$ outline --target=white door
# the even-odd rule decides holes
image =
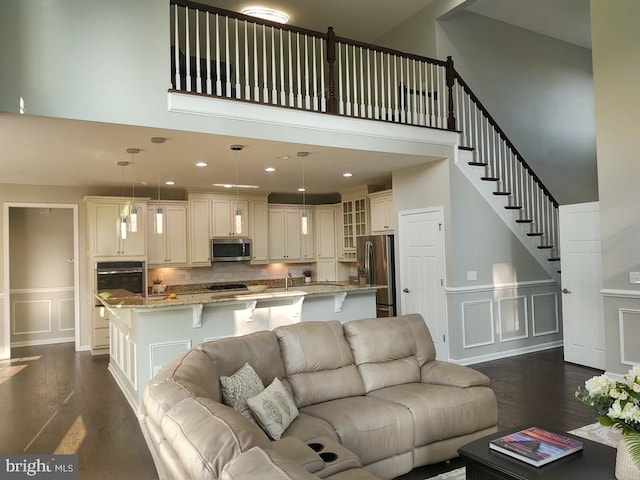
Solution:
[[[419,313],[423,316],[433,339],[436,350],[436,355],[439,360],[449,360],[448,349],[446,307],[446,299],[444,287],[444,275],[443,214],[441,208],[426,209],[400,212],[398,226],[400,273],[398,294],[400,298],[401,314]]]
[[[563,322],[564,336],[564,355],[565,361],[600,369],[605,369],[605,344],[603,302],[601,292],[602,284],[599,206],[598,202],[560,206],[559,212],[560,232]]]

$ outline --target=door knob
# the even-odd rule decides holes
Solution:
[[[407,288],[404,288],[403,291],[404,293],[408,293],[411,291]]]
[[[562,293],[565,294],[569,294],[572,292],[566,288],[564,288],[563,290],[562,288]]]

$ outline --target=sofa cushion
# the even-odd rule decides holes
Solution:
[[[420,367],[429,361],[435,359],[435,351],[431,337],[422,317],[416,314],[397,317],[356,320],[344,323],[345,338],[348,342],[353,353],[354,361],[358,368],[363,380],[367,392],[395,385],[420,381]]]
[[[412,416],[408,409],[399,404],[370,397],[359,396],[334,400],[304,407],[301,412],[320,418],[329,423],[336,432],[340,443],[360,457],[361,461],[365,465],[403,453],[413,451],[414,425]]]
[[[222,469],[220,480],[246,480],[250,479],[271,480],[317,480],[319,479],[298,465],[289,457],[273,450],[262,449],[258,447],[254,447],[231,461]]]
[[[285,376],[284,367],[277,338],[272,331],[262,331],[238,337],[232,337],[206,342],[195,347],[204,352],[211,358],[217,375],[231,375],[238,370],[247,362],[251,365],[262,380],[263,385],[268,385],[277,377],[281,378]],[[222,396],[212,397],[220,402]],[[219,383],[218,376],[215,383]]]
[[[247,399],[248,405],[252,413],[262,427],[269,436],[275,440],[279,440],[283,433],[292,422],[299,414],[298,410],[293,400],[278,378],[276,378],[268,387],[258,394]]]
[[[283,438],[291,436],[301,440],[307,442],[316,437],[324,436],[338,440],[337,434],[329,423],[320,418],[308,415],[300,411],[298,416],[283,434]]]
[[[247,399],[264,391],[265,388],[260,378],[247,361],[240,369],[230,376],[221,376],[220,380],[223,400],[225,404],[233,408],[245,417],[252,421],[255,421],[247,403]]]
[[[307,322],[275,328],[274,332],[279,340],[286,375],[293,391],[296,404],[299,408],[304,406],[336,399],[364,394],[364,385],[355,365],[352,354],[343,332],[342,325],[335,320],[325,322]]]
[[[215,368],[209,357],[200,351],[192,349],[185,352],[163,367],[153,378],[144,390],[143,397],[144,409],[153,422],[160,425],[163,415],[173,406],[186,398],[205,397],[221,400],[219,382],[215,374]]]
[[[183,466],[191,478],[206,479],[217,479],[223,466],[233,458],[255,446],[269,448],[271,442],[261,429],[231,408],[208,398],[187,398],[168,411],[162,420],[162,429],[164,436],[177,454]]]
[[[415,438],[413,442],[416,447],[449,438],[466,435],[496,425],[497,421],[497,409],[495,397],[493,391],[486,387],[463,388],[415,383],[411,383],[376,390],[367,396],[401,405],[410,411],[415,425]]]

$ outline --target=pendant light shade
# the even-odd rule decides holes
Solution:
[[[127,219],[126,215],[122,215],[121,217],[120,226],[120,238],[124,240],[128,239],[127,238]]]
[[[135,178],[132,172],[132,191],[131,206],[129,214],[128,231],[134,233],[138,231],[138,213],[137,208],[134,203],[135,201]],[[134,156],[141,151],[137,148],[128,148],[126,152],[131,154],[131,161],[130,165],[134,166]]]
[[[302,187],[298,190],[302,192],[303,208],[301,215],[301,231],[302,235],[308,235],[309,230],[308,225],[308,213],[306,207],[306,198],[305,175],[305,159],[310,153],[302,151],[297,153],[298,157],[302,158]]]
[[[242,234],[242,210],[239,201],[239,160],[237,154],[235,159],[236,177],[236,204],[234,210],[234,234],[238,235]],[[233,151],[237,152],[242,151],[244,147],[241,145],[231,145],[230,148]]]
[[[159,235],[163,234],[163,223],[164,219],[162,206],[158,205],[156,209],[155,216],[155,233]],[[157,197],[158,203],[160,200],[160,157],[157,153]],[[159,152],[159,145],[165,142],[166,139],[163,137],[152,137],[151,142],[157,145],[157,149]]]

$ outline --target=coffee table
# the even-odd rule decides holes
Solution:
[[[606,445],[563,432],[563,434],[581,441],[585,445],[583,450],[540,467],[534,467],[502,453],[490,450],[489,445],[490,440],[527,428],[533,425],[526,425],[501,431],[466,444],[457,451],[466,462],[466,480],[497,480],[501,479],[514,480],[530,480],[534,479],[555,480],[567,480],[571,479],[590,480],[615,480],[615,467],[616,449]],[[545,426],[540,426],[550,431],[558,430]]]

